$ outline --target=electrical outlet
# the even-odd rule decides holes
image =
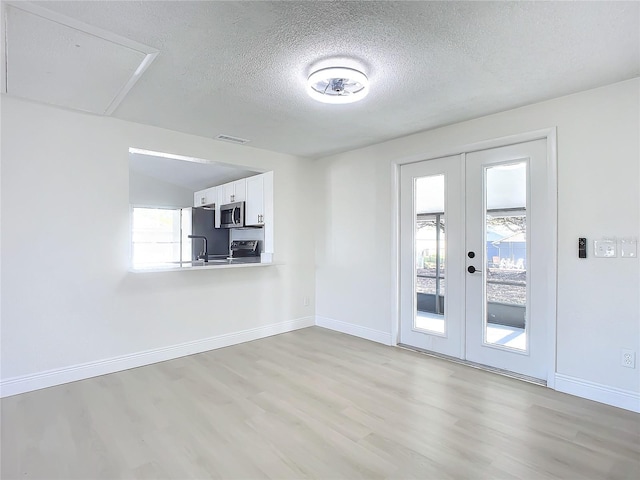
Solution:
[[[304,297],[303,300],[303,305],[306,307],[310,305],[310,302],[309,297]]]
[[[622,349],[621,354],[621,365],[624,367],[631,368],[635,368],[635,351],[626,349]]]

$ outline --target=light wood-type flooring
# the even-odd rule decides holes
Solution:
[[[553,391],[546,388],[398,348],[388,347],[318,327],[314,327],[193,356],[2,399],[1,478],[152,478],[256,478],[368,478],[457,479],[640,478],[640,415]]]

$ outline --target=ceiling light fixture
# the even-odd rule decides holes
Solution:
[[[364,98],[369,93],[369,81],[365,74],[357,70],[344,67],[332,67],[322,69],[312,73],[309,77],[307,82],[309,95],[313,98],[324,103],[341,104],[356,102]]]

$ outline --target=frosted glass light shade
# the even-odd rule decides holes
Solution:
[[[352,103],[362,99],[369,93],[369,81],[365,74],[357,70],[345,67],[332,67],[319,70],[310,75],[307,82],[307,90],[310,96],[318,101],[326,103],[339,104]]]

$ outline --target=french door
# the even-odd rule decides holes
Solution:
[[[546,379],[551,368],[548,352],[550,315],[556,314],[547,281],[555,273],[553,227],[550,212],[546,139],[542,139],[401,166],[400,315],[400,343],[540,379]]]

